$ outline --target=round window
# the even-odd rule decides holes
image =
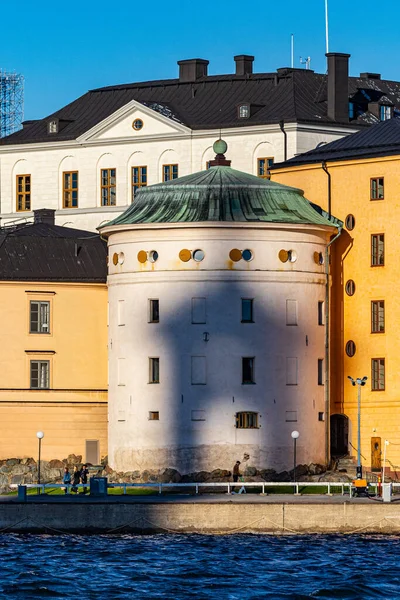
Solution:
[[[142,129],[143,127],[143,121],[140,119],[135,119],[132,125],[133,129],[137,131]]]
[[[345,285],[345,290],[347,295],[352,296],[354,295],[356,288],[355,282],[352,280],[348,280]]]
[[[252,250],[246,249],[242,251],[242,256],[243,260],[247,261],[247,262],[252,260],[253,256]]]
[[[141,250],[140,252],[139,250],[137,257],[139,262],[143,264],[144,263],[147,261],[147,252],[143,250]]]
[[[118,255],[119,254],[115,253],[113,255],[113,264],[116,265],[118,264]]]
[[[196,262],[200,262],[204,259],[205,255],[204,251],[200,249],[196,249],[193,253],[193,258]]]
[[[153,263],[157,261],[158,257],[159,256],[157,251],[153,250],[151,252],[150,250],[148,257],[149,255],[149,261]]]
[[[356,346],[354,341],[353,340],[349,340],[346,345],[346,352],[347,356],[352,357],[355,355],[356,351]]]
[[[118,263],[122,265],[124,263],[125,257],[123,252],[120,252],[118,255]]]
[[[345,221],[345,225],[347,229],[347,230],[351,231],[354,229],[355,225],[355,219],[354,215],[350,214],[346,217]]]
[[[288,260],[293,263],[297,260],[297,253],[293,250],[289,250],[288,253]]]

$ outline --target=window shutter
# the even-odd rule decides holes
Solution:
[[[287,357],[286,362],[286,385],[298,385],[298,361],[297,357]]]
[[[192,298],[192,324],[206,324],[206,298]]]
[[[298,313],[297,306],[297,300],[286,300],[286,324],[289,325],[297,325],[298,321],[297,314]]]
[[[206,356],[191,356],[191,381],[192,385],[202,385],[206,384]]]

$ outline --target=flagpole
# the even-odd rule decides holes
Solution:
[[[328,0],[325,0],[325,14],[326,42],[326,53],[329,53],[329,31],[328,12]]]

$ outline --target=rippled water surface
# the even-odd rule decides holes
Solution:
[[[145,536],[128,535],[114,536],[86,536],[4,535],[0,536],[0,598],[24,599],[28,598],[139,599],[194,599],[243,600],[267,598],[277,599],[336,598],[364,600],[369,598],[390,599],[400,598],[400,538],[372,536],[305,536],[281,537],[246,535],[225,536],[169,535]]]

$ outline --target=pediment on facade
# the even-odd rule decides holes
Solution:
[[[101,140],[117,140],[125,139],[131,141],[138,139],[151,137],[188,134],[191,130],[187,127],[178,121],[171,111],[165,107],[159,105],[150,107],[133,100],[99,123],[79,138],[78,142]]]

